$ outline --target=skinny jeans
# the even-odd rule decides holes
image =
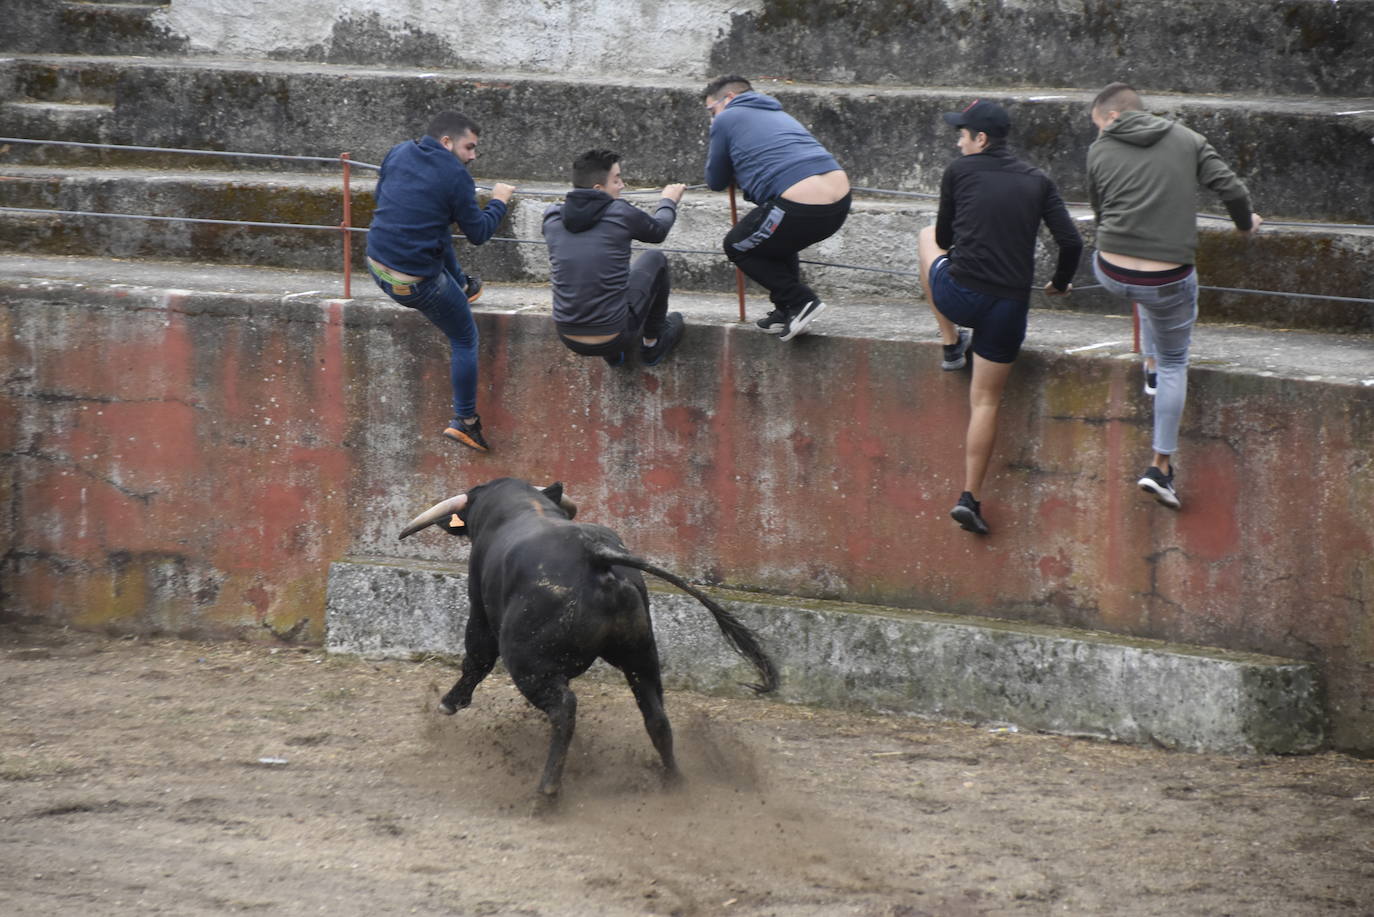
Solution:
[[[1177,452],[1179,431],[1187,393],[1187,370],[1192,330],[1198,315],[1198,278],[1195,270],[1182,280],[1158,286],[1140,285],[1124,283],[1106,275],[1099,266],[1097,257],[1092,257],[1094,276],[1105,289],[1117,296],[1137,304],[1139,308],[1143,354],[1156,357],[1157,392],[1154,398],[1153,450],[1160,455],[1172,455]]]

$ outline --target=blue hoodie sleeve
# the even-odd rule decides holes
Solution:
[[[455,180],[451,201],[451,221],[458,225],[469,242],[474,245],[479,245],[490,239],[507,213],[506,203],[491,199],[483,209],[477,206],[475,182],[466,168],[460,168]]]
[[[721,191],[726,189],[734,179],[734,169],[730,154],[729,133],[728,125],[722,126],[719,115],[712,123],[709,136],[709,142],[706,166],[706,184],[712,191]]]

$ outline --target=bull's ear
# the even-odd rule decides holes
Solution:
[[[542,489],[542,493],[562,508],[570,521],[575,517],[577,510],[576,506],[563,493],[563,486],[561,482],[556,482]]]

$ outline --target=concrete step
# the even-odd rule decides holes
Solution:
[[[3,63],[0,79],[14,97],[29,98],[29,84],[51,85],[53,68],[117,69],[112,143],[334,156],[347,149],[359,160],[377,162],[395,141],[421,133],[428,112],[458,105],[484,125],[481,172],[564,182],[571,156],[592,142],[611,145],[625,154],[627,172],[646,184],[699,180],[703,170],[707,124],[700,102],[701,83],[667,80],[580,80],[524,74],[428,73],[268,61],[251,62],[193,58],[156,61],[127,58],[23,57]],[[984,86],[953,89],[805,86],[760,81],[833,150],[859,186],[931,192],[956,150],[939,114],[964,107],[973,97],[991,98],[1009,106],[1016,124],[1012,142],[1018,153],[1051,173],[1067,199],[1085,200],[1084,160],[1094,132],[1085,112],[1093,92],[1081,89],[1015,91]],[[1369,151],[1374,128],[1374,97],[1316,98],[1157,96],[1149,99],[1154,109],[1205,133],[1247,182],[1258,210],[1267,217],[1367,223],[1374,212],[1374,158]],[[68,125],[30,117],[19,124],[27,137],[59,137]],[[577,124],[559,127],[549,113],[578,111]],[[26,161],[34,152],[15,149],[11,161]]]
[[[192,49],[264,59],[291,58],[382,66],[462,69],[493,61],[520,61],[532,70],[569,75],[682,75],[698,81],[726,72],[841,84],[1060,86],[1098,87],[1121,78],[1148,90],[1198,93],[1339,94],[1374,85],[1374,3],[1369,0],[1214,0],[1114,0],[1110,3],[1014,3],[985,0],[923,0],[894,5],[890,0],[851,0],[841,3],[760,0],[728,5],[697,0],[660,0],[619,10],[619,30],[600,29],[595,19],[542,0],[510,0],[499,5],[448,4],[442,17],[420,15],[413,4],[380,0],[362,11],[355,5],[305,7],[248,0],[177,0],[160,20]],[[7,48],[52,50],[52,35],[33,20],[51,0],[8,0],[21,14],[10,19]]]
[[[1270,226],[1248,241],[1237,236],[1225,221],[1201,220],[1199,263],[1204,283],[1211,286],[1341,297],[1365,302],[1236,293],[1203,292],[1203,320],[1329,331],[1374,332],[1374,273],[1367,269],[1374,252],[1374,231]],[[305,174],[0,166],[0,206],[40,209],[337,226],[343,213],[339,175]],[[334,269],[342,257],[339,236],[335,232],[0,212],[0,249],[43,253],[163,259],[168,257],[263,266]],[[849,221],[839,234],[805,253],[808,261],[851,266],[807,265],[808,275],[832,302],[876,297],[912,300],[923,296],[916,275],[916,234],[935,219],[932,200],[860,195]],[[677,289],[722,292],[734,291],[734,274],[720,253],[720,239],[730,222],[727,195],[691,190],[683,202],[675,231],[664,244]],[[521,187],[512,214],[497,236],[536,244],[494,241],[476,249],[460,242],[460,257],[466,268],[494,282],[548,282],[548,263],[541,232],[543,210],[567,188],[513,180]],[[1086,262],[1074,282],[1080,291],[1068,300],[1036,296],[1039,307],[1119,314],[1122,304],[1092,288],[1095,282]],[[358,169],[353,180],[353,225],[365,227],[370,220],[375,172]],[[1042,282],[1053,272],[1055,246],[1043,239],[1038,276]],[[365,237],[355,233],[354,266],[361,271]],[[1076,211],[1090,244],[1092,223],[1086,210]],[[633,195],[632,199],[650,208],[657,195]]]
[[[187,40],[170,32],[157,21],[155,14],[167,10],[168,2],[131,2],[124,0],[113,2],[81,2],[77,0],[67,0],[58,4],[58,22],[60,30],[54,37],[49,50],[60,53],[157,55],[178,53],[185,49]]]
[[[758,634],[782,675],[777,698],[784,702],[933,717],[1206,752],[1280,754],[1311,752],[1324,745],[1324,720],[1316,666],[1300,661],[999,620],[715,590],[707,591]],[[463,632],[469,612],[466,567],[386,558],[348,558],[330,565],[326,606],[326,647],[331,652],[406,659],[426,654],[463,655]],[[671,688],[738,695],[755,674],[727,645],[698,601],[646,577],[665,684]],[[619,677],[601,663],[603,677]]]
[[[1233,0],[1199,3],[1188,0],[1118,0],[1112,3],[1014,3],[943,0],[906,4],[899,16],[882,0],[803,4],[764,0],[760,9],[739,13],[711,51],[712,73],[782,74],[799,81],[900,83],[909,85],[1102,86],[1119,79],[1151,92],[1339,95],[1374,85],[1374,4],[1368,0],[1300,0],[1278,3]]]
[[[106,143],[114,117],[114,106],[110,103],[47,100],[43,101],[13,101],[0,103],[0,125],[6,137],[28,137],[35,136],[87,143]],[[3,161],[17,160],[27,162],[67,161],[67,152],[53,147],[40,148],[23,145],[10,146]]]
[[[0,100],[43,102],[80,102],[113,105],[120,71],[117,67],[104,67],[86,66],[79,62],[67,67],[58,58],[49,58],[58,62],[32,68],[0,68]]]

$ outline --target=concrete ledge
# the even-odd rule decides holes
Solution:
[[[1000,621],[712,590],[714,594],[761,635],[784,675],[779,697],[788,702],[986,722],[1005,722],[1029,729],[1197,751],[1236,753],[1297,753],[1317,750],[1325,741],[1316,667],[1280,658]],[[453,565],[354,557],[330,565],[325,637],[329,652],[398,657],[427,652],[460,655],[468,606],[466,575]],[[737,683],[752,680],[752,671],[724,642],[709,617],[694,599],[652,585],[654,621],[668,686],[711,692],[735,691]]]
[[[1374,333],[1374,304],[1358,301],[1374,299],[1374,275],[1366,268],[1374,254],[1374,230],[1342,231],[1273,226],[1252,238],[1242,238],[1221,221],[1200,219],[1199,271],[1205,284],[1217,287],[1299,292],[1351,298],[1343,301],[1203,291],[1201,317],[1205,321],[1357,333]],[[321,174],[125,169],[62,169],[13,165],[7,169],[3,200],[9,206],[325,225],[337,225],[340,205],[339,177]],[[173,258],[295,268],[334,269],[340,260],[337,232],[0,213],[0,250],[67,255],[103,255],[122,258]],[[912,301],[923,297],[917,278],[916,234],[935,219],[933,201],[859,197],[843,230],[805,253],[806,260],[892,270],[900,274],[807,265],[807,277],[832,305],[875,297]],[[727,196],[694,190],[683,201],[675,229],[663,247],[668,254],[674,289],[732,293],[736,279],[720,251],[720,240],[730,220]],[[494,242],[476,248],[460,243],[459,256],[465,268],[491,282],[548,282],[549,265],[544,245]],[[523,184],[512,213],[496,236],[539,243],[543,211],[564,188]],[[1098,290],[1086,257],[1074,282],[1078,292],[1068,298],[1035,297],[1037,307],[1110,314],[1122,313],[1123,304]],[[359,227],[370,222],[374,175],[354,178],[353,221]],[[1041,283],[1053,273],[1056,251],[1042,232],[1037,275]],[[364,271],[365,238],[359,234],[353,247],[355,269]],[[1087,210],[1079,209],[1080,227],[1091,247],[1093,231]],[[655,195],[641,195],[632,201],[651,209]]]

